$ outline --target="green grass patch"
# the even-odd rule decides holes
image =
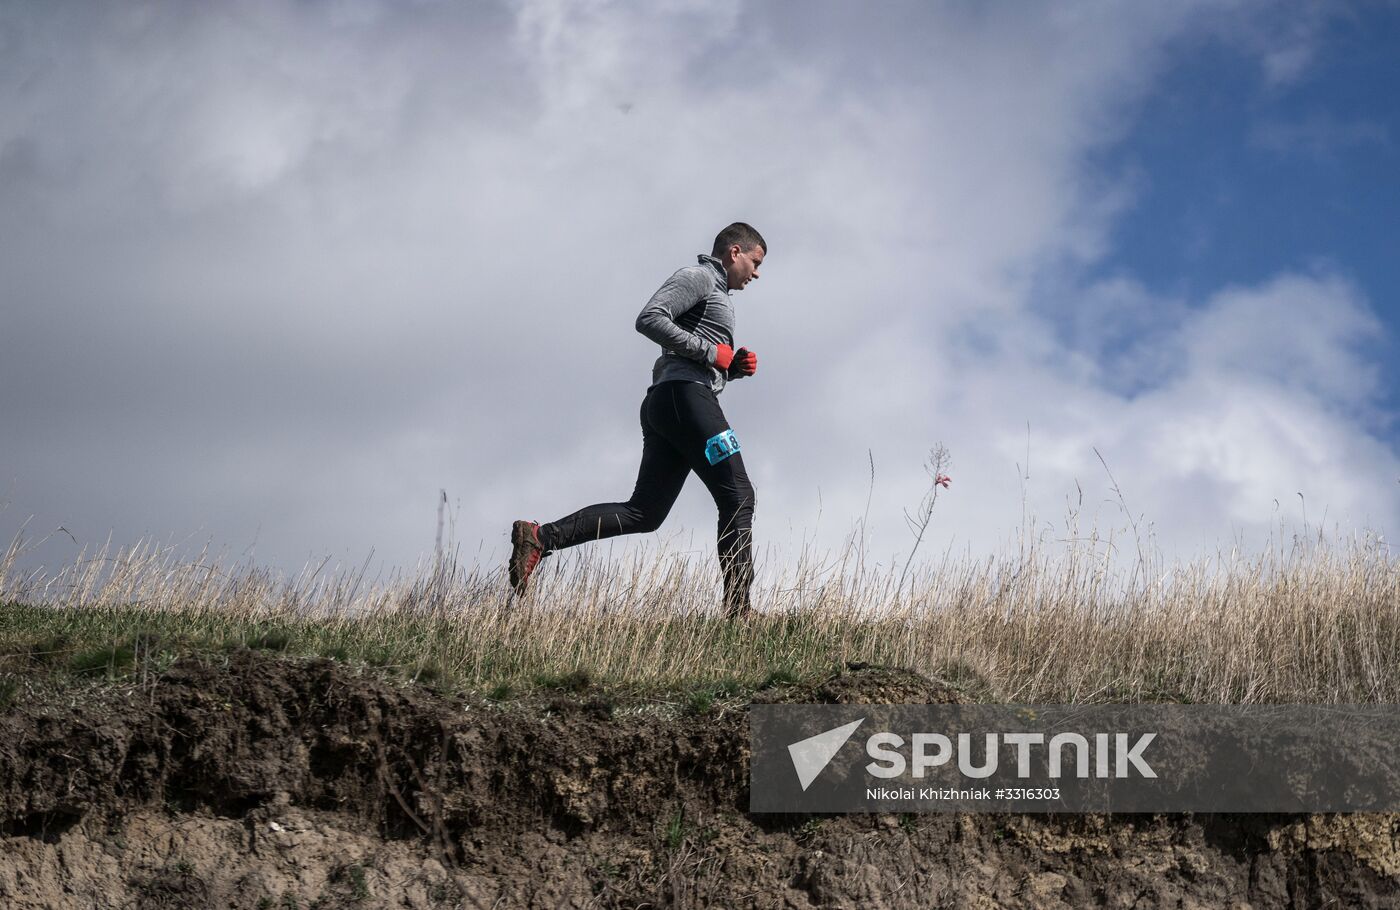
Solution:
[[[595,686],[595,681],[593,675],[588,669],[576,668],[560,673],[543,673],[535,675],[535,683],[539,688],[543,689],[582,694],[587,692]]]
[[[718,703],[739,697],[746,692],[746,688],[739,679],[730,677],[701,681],[682,693],[683,697],[683,713],[693,716],[703,716],[712,712]]]
[[[680,807],[668,821],[664,831],[663,839],[666,849],[673,853],[679,850],[685,839],[687,832],[687,827],[685,819],[684,808]]]
[[[19,649],[31,663],[39,667],[56,666],[66,662],[71,656],[74,646],[73,642],[66,632],[55,632],[33,641]]]
[[[760,689],[767,689],[782,686],[788,686],[797,684],[801,678],[797,671],[789,667],[779,667],[769,672],[763,679],[759,686]]]
[[[258,634],[247,642],[247,647],[254,649],[278,652],[287,652],[294,641],[294,633],[287,629],[273,629]]]
[[[71,669],[78,674],[104,673],[114,677],[131,668],[135,664],[136,650],[134,643],[130,641],[122,642],[82,649],[74,652],[69,662]]]
[[[696,716],[702,716],[710,713],[714,706],[714,697],[712,693],[703,689],[690,693],[686,701],[684,711],[687,715]]]

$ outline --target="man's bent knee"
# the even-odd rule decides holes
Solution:
[[[667,516],[668,511],[649,510],[649,511],[637,511],[635,527],[638,533],[650,533],[659,530]]]
[[[745,527],[751,522],[755,509],[755,498],[751,490],[745,494],[733,497],[727,497],[719,503],[720,510],[722,514],[734,516],[736,523]]]

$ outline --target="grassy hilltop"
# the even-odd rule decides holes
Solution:
[[[547,560],[530,599],[511,601],[500,571],[445,565],[385,583],[368,582],[361,572],[308,571],[282,579],[255,567],[180,560],[154,546],[96,554],[47,575],[23,575],[10,557],[0,567],[0,697],[11,698],[40,671],[67,679],[151,676],[184,654],[249,647],[369,665],[450,688],[505,694],[584,681],[613,690],[697,699],[740,694],[774,680],[813,679],[853,661],[908,668],[960,688],[974,700],[1053,703],[1128,701],[1324,703],[1400,702],[1400,565],[1381,544],[1358,540],[1335,545],[1294,542],[1292,547],[1251,557],[1169,567],[1137,565],[1116,573],[1103,561],[1072,551],[1057,557],[1033,546],[1005,558],[926,565],[911,572],[870,572],[850,550],[825,566],[804,555],[795,568],[754,588],[760,616],[737,624],[719,619],[711,560],[662,554],[623,561],[587,558]]]

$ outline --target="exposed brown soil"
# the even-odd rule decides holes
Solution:
[[[0,720],[0,908],[605,907],[1391,907],[1400,905],[1400,823],[1395,816],[837,816],[752,816],[746,813],[748,732],[742,707],[689,717],[582,695],[495,705],[362,675],[334,662],[278,659],[249,650],[220,666],[187,660],[148,685],[115,688],[77,700],[11,708]],[[958,700],[958,692],[908,672],[859,667],[818,686],[768,689],[757,700],[920,703]]]

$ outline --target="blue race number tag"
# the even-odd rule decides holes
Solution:
[[[731,428],[706,440],[705,454],[709,464],[714,465],[740,451],[740,445]]]

